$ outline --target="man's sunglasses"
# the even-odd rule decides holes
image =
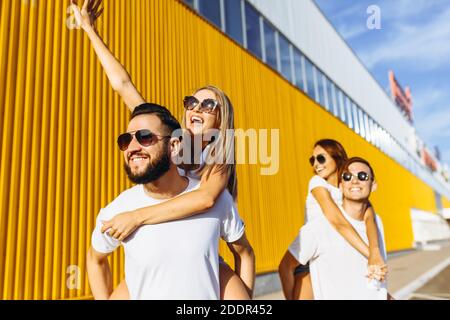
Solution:
[[[346,182],[350,182],[353,178],[354,177],[358,178],[359,181],[367,181],[370,179],[370,175],[367,173],[363,171],[359,172],[355,175],[349,172],[344,172],[342,175],[342,180]]]
[[[171,138],[171,136],[163,136],[157,135],[146,129],[142,129],[136,131],[122,134],[118,137],[117,142],[119,147],[121,151],[127,150],[133,138],[134,135],[139,144],[145,147],[151,146],[159,141],[159,140],[167,138]]]
[[[193,96],[186,96],[183,101],[184,107],[187,110],[192,110],[198,106],[199,105],[200,105],[199,110],[201,112],[211,113],[215,111],[215,110],[219,105],[218,101],[214,99],[206,99],[201,102],[195,97]]]
[[[320,154],[316,157],[313,156],[309,158],[309,163],[310,161],[311,166],[314,166],[316,159],[319,164],[324,164],[326,161],[326,157],[324,155]]]

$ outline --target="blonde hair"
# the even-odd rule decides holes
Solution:
[[[207,178],[213,172],[227,173],[228,177],[228,181],[227,188],[234,200],[237,198],[237,180],[234,147],[234,110],[231,102],[227,95],[220,89],[212,85],[208,85],[195,90],[194,94],[204,90],[208,90],[214,93],[219,105],[219,110],[216,120],[219,124],[218,128],[220,132],[220,135],[218,139],[214,139],[210,144],[211,148],[210,147],[205,158],[205,165],[199,173],[202,177],[205,173]],[[223,157],[224,163],[217,163],[211,164],[214,156],[211,152],[221,150],[218,152],[223,152]],[[186,127],[186,112],[183,115],[183,126]]]

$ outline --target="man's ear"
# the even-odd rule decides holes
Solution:
[[[177,137],[172,137],[170,140],[169,145],[171,156],[172,157],[177,157],[181,150],[181,139]]]
[[[378,185],[376,180],[375,179],[372,183],[371,192],[375,192],[377,189]]]

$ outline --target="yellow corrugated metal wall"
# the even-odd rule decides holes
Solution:
[[[442,197],[442,204],[443,208],[450,208],[450,199],[445,198],[447,197]]]
[[[85,256],[98,210],[130,185],[122,168],[122,158],[115,144],[116,136],[126,128],[128,111],[110,86],[84,33],[66,28],[68,0],[1,0],[0,5],[0,130],[1,134],[0,197],[0,299],[57,299],[90,297],[85,265]],[[409,212],[411,206],[434,212],[435,204],[431,189],[357,135],[264,65],[176,0],[106,0],[104,13],[98,24],[99,32],[119,59],[124,63],[144,96],[149,100],[166,105],[180,118],[182,110],[181,98],[198,87],[210,83],[223,88],[230,96],[236,109],[236,126],[243,128],[280,128],[280,170],[276,176],[260,176],[260,166],[238,166],[239,186],[239,209],[246,223],[248,236],[255,247],[258,273],[275,270],[284,252],[303,221],[303,211],[307,184],[312,172],[307,162],[314,140],[330,136],[341,141],[350,154],[367,157],[374,165],[380,186],[374,197],[374,205],[384,220],[388,250],[410,248],[413,240]],[[115,253],[111,260],[116,284],[123,276],[123,254]],[[68,266],[79,266],[80,281],[79,289],[68,289]],[[232,258],[222,243],[221,250],[228,261]]]

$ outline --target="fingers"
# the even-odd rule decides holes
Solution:
[[[112,232],[110,232],[110,236],[115,239],[117,240],[120,236],[122,233],[122,231],[117,229],[112,229]]]
[[[88,10],[89,5],[92,0],[85,0],[82,8],[83,12],[85,10]]]
[[[110,228],[112,228],[113,224],[112,220],[108,220],[110,221],[102,221],[103,225],[101,229],[102,234],[103,233]]]
[[[97,19],[103,12],[104,8],[101,8],[100,11],[95,14],[94,19],[97,20]]]
[[[128,237],[129,233],[125,231],[126,232],[124,232],[120,235],[118,239],[119,241],[123,241]]]
[[[99,8],[102,3],[102,0],[94,0],[93,6],[92,8],[92,12],[95,13],[97,12]]]

